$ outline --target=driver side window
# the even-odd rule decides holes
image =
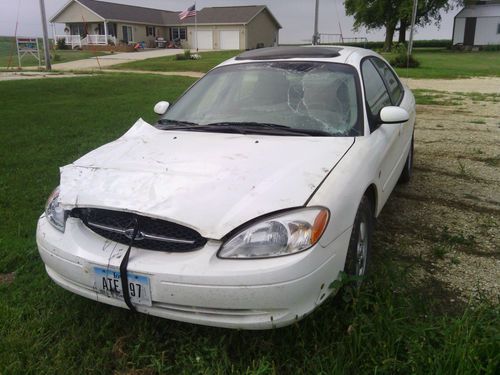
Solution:
[[[370,60],[366,59],[362,65],[362,72],[364,84],[366,100],[372,118],[378,115],[380,111],[383,107],[392,105],[391,100],[384,83],[380,75]]]

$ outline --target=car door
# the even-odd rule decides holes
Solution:
[[[405,89],[396,75],[386,62],[378,58],[374,57],[371,59],[385,83],[393,105],[403,107],[409,114],[409,121],[405,122],[400,125],[396,125],[398,128],[399,141],[398,150],[400,157],[397,163],[394,175],[398,179],[406,161],[406,157],[408,153],[413,133],[413,124],[416,116],[414,98],[409,92],[405,94]]]
[[[394,175],[400,156],[400,125],[386,124],[379,125],[377,120],[381,109],[392,105],[392,101],[383,78],[370,58],[362,61],[361,70],[363,78],[368,119],[369,119],[371,132],[370,137],[370,144],[372,145],[373,157],[377,159],[379,184],[381,188],[380,194],[382,206],[384,204],[398,179],[394,180]]]

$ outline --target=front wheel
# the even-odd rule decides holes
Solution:
[[[404,168],[399,179],[399,183],[404,183],[402,184],[408,183],[411,179],[413,170],[414,148],[414,138],[412,135],[412,138],[410,148]]]
[[[361,285],[362,279],[366,274],[368,269],[372,242],[373,220],[372,206],[367,196],[363,196],[357,211],[352,231],[344,270],[347,275],[356,279],[356,283],[358,287]]]

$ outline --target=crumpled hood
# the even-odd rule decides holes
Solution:
[[[96,207],[130,211],[168,220],[196,229],[203,237],[219,239],[238,226],[261,215],[278,210],[303,205],[329,172],[354,143],[354,138],[273,136],[159,130],[140,119],[127,133],[120,138],[89,153],[71,164],[61,168],[61,186],[60,201],[65,208],[82,207]]]

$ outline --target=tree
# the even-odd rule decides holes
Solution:
[[[421,27],[433,23],[439,25],[441,21],[441,11],[443,10],[447,12],[456,5],[462,5],[464,0],[456,0],[452,1],[444,0],[419,0],[417,10],[416,25]],[[399,30],[399,42],[402,43],[406,42],[406,30],[410,27],[412,14],[413,0],[401,1],[400,17],[398,32]]]
[[[406,31],[411,23],[413,0],[345,0],[344,3],[347,15],[353,15],[355,20],[354,25],[355,31],[363,26],[369,29],[378,29],[384,27],[386,31],[384,46],[384,50],[389,51],[392,46],[392,42],[396,28],[399,22],[399,41],[402,42],[406,41]],[[463,0],[419,0],[418,4],[416,25],[420,26],[424,26],[434,21],[438,25],[441,20],[441,10],[447,11]]]

